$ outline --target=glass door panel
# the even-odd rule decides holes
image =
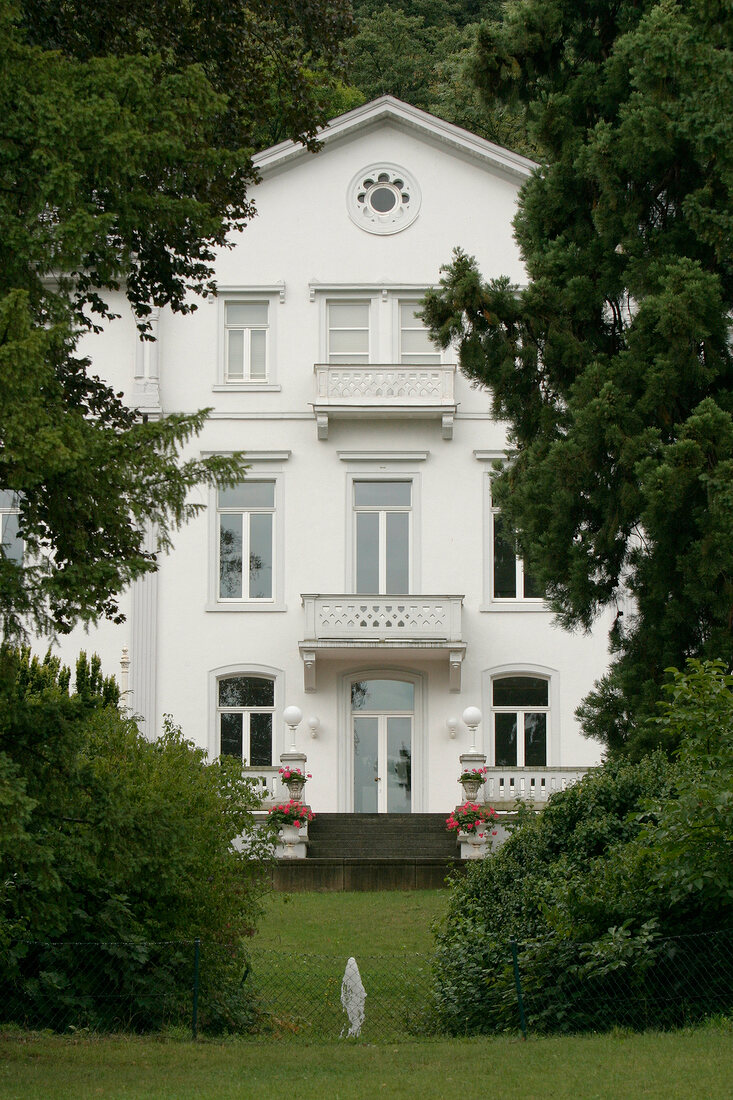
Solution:
[[[354,813],[375,813],[379,811],[379,718],[375,716],[354,717],[353,724],[354,774]]]
[[[412,807],[411,788],[412,719],[408,716],[387,716],[386,721],[387,732],[386,741],[387,754],[386,769],[387,789],[387,812],[396,813],[410,813]]]
[[[409,514],[405,512],[386,512],[385,594],[405,594],[409,592]]]

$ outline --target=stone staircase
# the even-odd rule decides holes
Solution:
[[[351,814],[319,813],[309,827],[309,858],[431,858],[453,859],[458,855],[455,835],[447,832],[445,825],[446,814]]]
[[[435,889],[442,887],[449,871],[462,867],[455,836],[445,831],[446,814],[336,814],[322,813],[310,824],[308,857],[304,860],[279,860],[273,874],[274,889],[291,892],[310,891]]]

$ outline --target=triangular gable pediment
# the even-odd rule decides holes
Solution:
[[[457,126],[386,94],[332,120],[319,132],[318,137],[324,148],[350,140],[386,124],[391,124],[410,132],[430,143],[476,162],[483,163],[485,167],[522,181],[528,178],[537,165],[529,159],[477,136]],[[254,156],[254,163],[263,178],[294,166],[312,154],[299,144],[288,139]]]

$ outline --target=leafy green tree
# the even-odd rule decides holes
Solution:
[[[397,8],[386,6],[360,20],[355,36],[346,43],[345,52],[349,79],[369,100],[385,94],[390,94],[423,109],[427,107],[429,85],[433,71],[436,40],[440,38],[440,32],[426,25],[422,16],[409,15]]]
[[[426,318],[441,345],[457,340],[464,373],[491,389],[495,414],[508,422],[513,461],[495,478],[495,499],[516,533],[520,550],[565,627],[589,629],[602,608],[617,609],[611,640],[614,662],[579,711],[586,731],[614,751],[637,754],[649,747],[643,719],[652,712],[665,669],[695,655],[733,659],[733,367],[729,321],[733,307],[733,17],[727,6],[690,0],[625,0],[612,6],[596,1],[525,0],[505,8],[503,22],[480,27],[474,75],[485,98],[526,107],[530,136],[544,161],[523,189],[514,228],[529,280],[522,290],[499,278],[485,284],[474,261],[458,252],[426,306]],[[628,592],[634,612],[622,616]]]
[[[104,1002],[107,985],[129,992],[127,1007],[139,1025],[154,1023],[165,1002],[150,996],[151,980],[171,999],[190,986],[191,952],[183,948],[155,952],[162,941],[206,940],[207,1015],[212,1027],[232,1023],[243,1007],[238,990],[244,961],[243,944],[254,928],[264,887],[266,837],[256,833],[252,813],[261,799],[238,762],[226,759],[207,765],[205,752],[186,741],[169,719],[162,739],[150,743],[117,707],[119,694],[114,681],[101,678],[98,658],[79,658],[72,692],[70,672],[49,656],[43,661],[7,647],[3,651],[0,717],[0,798],[4,812],[0,829],[0,936],[4,980],[13,977],[12,997],[6,984],[0,1015],[63,1026],[65,1019],[110,1025]],[[247,837],[248,854],[231,846],[236,836]],[[76,943],[97,943],[80,960]],[[44,941],[72,945],[67,949],[41,947]]]
[[[482,5],[445,4],[431,0],[384,3],[384,0],[367,0],[355,6],[356,34],[346,43],[345,52],[350,81],[369,99],[385,94],[390,94],[499,144],[531,156],[534,149],[527,136],[523,111],[497,103],[487,104],[478,91],[473,75],[478,19],[501,20],[501,2]]]
[[[339,61],[339,40],[349,24],[348,6],[341,0],[193,4],[171,0],[151,5],[134,0],[123,7],[24,0],[0,0],[0,108],[4,119],[0,200],[0,488],[17,496],[26,554],[22,563],[0,551],[0,636],[19,636],[28,622],[43,630],[68,631],[75,622],[120,616],[116,594],[135,578],[156,568],[156,553],[169,548],[172,532],[196,510],[188,491],[198,483],[228,483],[243,476],[238,456],[180,460],[181,450],[203,427],[204,412],[141,425],[109,387],[91,374],[89,361],[77,353],[79,337],[114,319],[110,295],[122,288],[145,336],[152,305],[187,312],[195,307],[195,296],[210,289],[215,249],[228,246],[255,211],[248,191],[257,178],[251,156],[276,117],[288,135],[314,148],[316,127],[326,119],[327,75]],[[157,531],[157,547],[145,549],[146,526]]]
[[[733,972],[730,938],[733,897],[733,681],[721,663],[691,660],[683,672],[671,668],[658,716],[648,720],[674,760],[658,749],[637,763],[618,759],[596,769],[569,790],[554,795],[540,815],[525,809],[507,843],[453,885],[447,916],[437,938],[436,969],[442,1018],[451,1030],[498,1030],[515,1025],[516,1011],[508,949],[510,938],[522,944],[522,983],[533,1026],[547,1030],[596,1029],[619,1023],[643,1027],[680,1023],[708,1012],[730,1011]]]

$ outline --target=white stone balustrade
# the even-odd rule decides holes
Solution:
[[[280,786],[278,768],[274,766],[268,767],[245,767],[244,771],[247,777],[255,781],[258,787],[262,792],[265,802],[269,802],[273,800],[277,797]]]
[[[338,595],[303,595],[306,638],[314,640],[375,640],[400,639],[461,642],[461,622],[462,596],[370,596]]]
[[[428,365],[386,364],[354,365],[316,364],[314,368],[316,393],[313,405],[317,422],[319,439],[327,439],[329,417],[368,417],[374,414],[426,418],[435,417],[441,420],[443,437],[451,440],[456,409],[455,394],[455,364]]]
[[[466,649],[462,636],[462,595],[427,595],[383,596],[303,594],[302,599],[305,612],[305,637],[299,646],[304,665],[304,684],[306,692],[315,690],[315,674],[316,654],[352,647],[357,648],[435,649],[444,651],[448,655],[450,690],[460,690],[462,660]]]
[[[532,800],[537,803],[543,803],[556,791],[564,790],[579,780],[591,769],[582,767],[560,767],[549,766],[536,768],[508,767],[489,767],[484,786],[480,793],[482,799],[488,803]]]

